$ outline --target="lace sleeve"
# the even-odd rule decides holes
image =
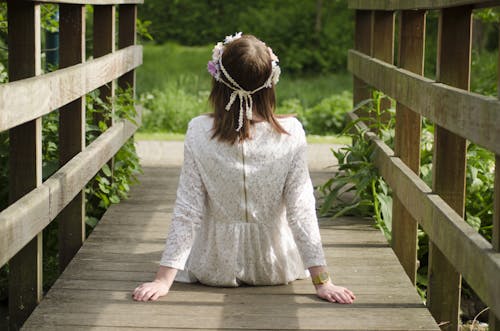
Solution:
[[[301,138],[285,182],[284,196],[286,207],[287,218],[300,254],[305,267],[326,265],[319,230],[315,207],[315,200],[313,188],[308,169],[306,154],[307,148],[304,131],[301,129]]]
[[[188,142],[189,133],[187,133],[184,148],[184,161],[180,176],[175,205],[173,211],[172,220],[166,240],[166,244],[160,261],[160,265],[183,270],[193,244],[196,233],[199,228],[203,218],[205,203],[206,191],[201,179],[193,154]]]

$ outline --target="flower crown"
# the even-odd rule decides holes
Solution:
[[[248,91],[242,88],[229,74],[222,63],[222,55],[226,45],[240,38],[243,32],[239,32],[234,35],[226,36],[224,42],[218,42],[214,47],[212,56],[212,60],[208,62],[207,68],[209,73],[213,76],[215,80],[222,83],[233,90],[228,103],[225,108],[227,112],[237,97],[239,97],[240,103],[240,111],[237,132],[243,127],[243,103],[246,107],[246,116],[248,120],[252,120],[252,107],[253,105],[252,94],[265,88],[270,88],[278,83],[281,71],[279,65],[279,60],[270,47],[267,48],[271,58],[272,68],[271,74],[264,84],[252,91]],[[224,75],[225,79],[222,78]]]

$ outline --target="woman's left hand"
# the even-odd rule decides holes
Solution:
[[[316,285],[316,292],[317,296],[321,298],[331,302],[335,302],[345,304],[352,304],[356,298],[352,291],[344,287],[335,285],[329,281],[327,283],[320,285]]]

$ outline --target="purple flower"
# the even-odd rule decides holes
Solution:
[[[219,75],[219,71],[218,64],[213,61],[208,61],[207,67],[208,71],[213,77],[217,79],[218,75]]]

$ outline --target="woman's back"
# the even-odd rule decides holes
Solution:
[[[242,282],[252,284],[281,284],[306,276],[304,263],[308,266],[324,263],[316,220],[311,184],[305,160],[305,136],[301,125],[294,117],[279,119],[280,123],[289,134],[277,133],[268,122],[253,123],[252,138],[233,144],[212,139],[213,119],[209,116],[199,116],[190,122],[185,143],[185,163],[178,192],[174,221],[178,223],[174,228],[178,229],[184,218],[196,216],[196,230],[189,226],[184,227],[184,235],[177,230],[176,235],[170,234],[161,264],[180,267],[185,253],[182,249],[175,255],[176,247],[182,246],[179,242],[193,241],[191,252],[185,266],[187,270],[178,274],[177,281],[200,281],[209,285],[237,286]],[[307,232],[309,240],[301,246],[302,232]],[[301,208],[293,208],[299,202]]]

